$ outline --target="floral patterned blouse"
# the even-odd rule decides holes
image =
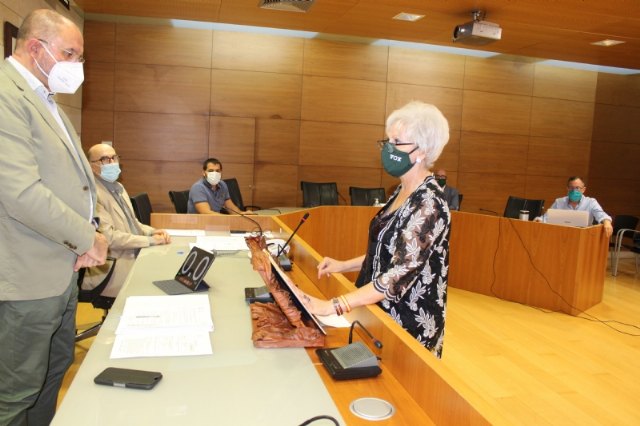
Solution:
[[[379,304],[391,317],[435,355],[440,358],[442,354],[446,308],[449,249],[450,212],[442,190],[433,177],[429,176],[395,212],[387,211],[399,193],[400,185],[384,208],[371,220],[367,253],[356,283],[358,288],[372,281],[374,288],[386,296]]]

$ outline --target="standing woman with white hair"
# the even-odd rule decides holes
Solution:
[[[386,122],[387,139],[379,141],[382,165],[387,173],[400,179],[400,184],[387,203],[370,222],[367,254],[348,260],[340,261],[326,257],[318,264],[318,277],[337,272],[360,271],[356,284],[357,290],[330,300],[322,300],[304,294],[302,298],[310,311],[317,315],[342,314],[360,306],[376,303],[407,331],[438,358],[442,355],[447,292],[450,214],[443,192],[430,171],[449,139],[448,121],[435,106],[415,101],[391,113]]]

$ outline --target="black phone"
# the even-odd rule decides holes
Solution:
[[[151,389],[162,379],[162,374],[159,372],[109,367],[96,376],[93,381],[97,384],[119,387],[122,387],[140,389]]]

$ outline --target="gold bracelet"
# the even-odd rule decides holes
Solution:
[[[343,302],[344,303],[346,312],[349,313],[352,309],[346,298],[346,296],[342,295],[340,297]]]
[[[340,316],[343,314],[343,311],[339,301],[337,298],[333,298],[332,301],[333,306],[337,315]]]

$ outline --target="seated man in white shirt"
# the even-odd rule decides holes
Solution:
[[[588,197],[584,196],[586,186],[581,178],[577,176],[571,176],[567,182],[567,196],[556,199],[550,208],[555,209],[576,210],[589,212],[589,223],[597,222],[603,224],[607,237],[610,237],[613,231],[612,223],[612,219],[602,208],[595,198]],[[546,222],[546,213],[541,219]]]

